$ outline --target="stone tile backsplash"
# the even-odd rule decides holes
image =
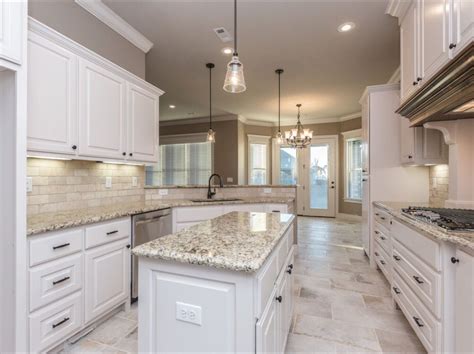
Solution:
[[[32,192],[27,193],[28,209],[29,215],[47,212],[53,212],[63,210],[70,210],[108,205],[119,203],[145,201],[144,185],[145,181],[145,170],[144,166],[109,164],[90,161],[64,160],[55,160],[28,158],[27,167],[27,176],[32,177],[33,187]],[[112,177],[112,188],[105,188],[106,177]],[[137,186],[132,185],[133,177],[137,177]]]
[[[437,165],[429,167],[429,182],[430,192],[429,201],[436,206],[440,207],[444,207],[444,203],[449,197],[448,193],[449,187],[449,174],[448,165]]]

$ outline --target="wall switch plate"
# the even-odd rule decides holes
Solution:
[[[27,193],[29,193],[33,191],[33,184],[32,177],[27,177],[26,180],[26,185]]]
[[[268,193],[272,193],[272,188],[264,188],[263,191],[263,193],[270,194]]]
[[[138,178],[136,177],[132,177],[132,187],[137,187],[138,185]]]
[[[168,189],[159,189],[159,195],[162,196],[167,196],[168,194]]]
[[[176,302],[176,319],[182,321],[187,322],[201,326],[202,324],[202,307],[193,305],[180,302]]]
[[[227,182],[232,183],[233,183],[233,177],[227,177]]]
[[[106,177],[105,187],[107,188],[111,188],[112,186],[112,177]]]

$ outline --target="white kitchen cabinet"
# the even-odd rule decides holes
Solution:
[[[444,164],[448,164],[448,146],[445,144],[443,136],[440,131],[432,129],[427,129],[423,127],[410,127],[410,120],[402,118],[400,121],[401,126],[400,131],[400,150],[401,163],[407,165],[421,165]]]
[[[419,47],[418,22],[419,0],[413,1],[408,9],[406,14],[400,24],[400,42],[401,64],[401,76],[400,80],[401,88],[401,100],[403,101],[414,93],[419,81],[417,80],[419,68],[418,57]]]
[[[257,353],[278,353],[278,342],[280,342],[278,334],[278,328],[277,307],[278,305],[276,301],[270,301],[267,307],[262,316],[259,320],[256,325],[256,333]],[[276,296],[276,292],[271,293]]]
[[[77,57],[71,52],[41,36],[31,32],[28,39],[28,123],[27,127],[28,133],[28,151],[35,151],[56,152],[62,154],[73,155],[77,154]]]
[[[17,64],[21,64],[22,46],[23,41],[22,38],[24,19],[25,18],[24,14],[26,7],[26,2],[22,1],[0,0],[0,58],[4,59]]]
[[[79,64],[79,153],[84,156],[117,159],[122,159],[126,154],[126,122],[125,118],[126,82],[122,77],[103,67],[83,59],[80,59]]]
[[[451,0],[450,2],[452,5],[451,10],[452,16],[450,17],[451,29],[450,33],[451,35],[451,40],[449,46],[451,50],[451,57],[454,57],[470,43],[471,43],[474,37],[474,1],[470,0]]]
[[[102,246],[101,246],[86,252],[85,261],[85,323],[88,323],[102,315],[112,308],[125,300],[129,296],[130,290],[130,250],[129,240],[123,240]]]
[[[362,129],[361,136],[361,152],[362,174],[368,174],[370,170],[369,142],[369,124],[370,118],[369,101],[370,97],[361,102],[362,115],[361,120]]]
[[[461,250],[457,249],[455,259],[453,259],[456,268],[455,273],[456,282],[455,291],[455,352],[460,353],[474,353],[474,288],[474,257]]]
[[[292,252],[290,252],[289,261],[284,266],[284,271],[281,275],[280,281],[277,284],[277,290],[276,297],[278,297],[277,308],[277,316],[278,320],[277,327],[278,333],[277,352],[284,353],[292,318],[293,300],[292,282],[293,258]]]
[[[158,160],[159,124],[159,95],[153,93],[134,84],[128,84],[127,89],[128,123],[127,129],[128,133],[128,137],[127,160],[140,161],[156,162]]]

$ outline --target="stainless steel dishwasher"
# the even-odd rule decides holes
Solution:
[[[160,210],[136,215],[132,216],[132,225],[133,229],[132,236],[132,247],[135,247],[161,237],[172,233],[172,216],[170,208]],[[136,301],[138,297],[138,257],[132,255],[131,294],[132,302]]]

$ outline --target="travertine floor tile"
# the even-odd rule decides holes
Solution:
[[[112,346],[116,344],[120,340],[125,337],[136,328],[138,322],[119,317],[116,315],[110,319],[102,324],[92,332],[88,335],[88,339],[101,343]]]
[[[309,353],[335,353],[336,348],[335,343],[328,341],[309,336],[290,333],[288,339],[286,350],[286,354]]]
[[[402,334],[395,332],[380,330],[377,329],[376,332],[379,342],[383,352],[388,353],[418,353],[422,354],[427,353],[423,346],[419,340],[414,334],[412,335]]]

